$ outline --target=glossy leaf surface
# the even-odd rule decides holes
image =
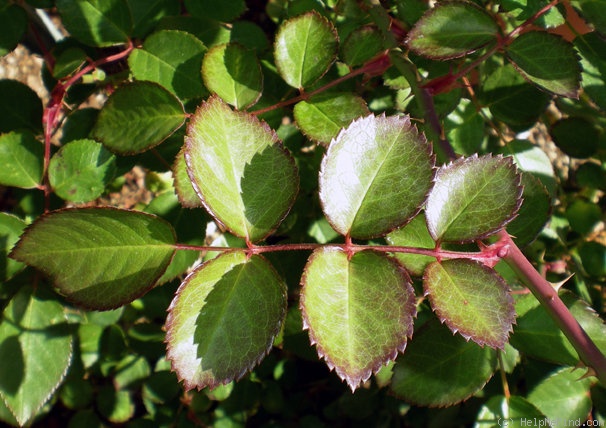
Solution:
[[[187,133],[185,155],[190,177],[198,194],[206,207],[215,217],[235,234],[254,242],[263,238],[275,229],[291,207],[298,189],[297,171],[292,158],[279,141],[277,135],[254,116],[243,112],[234,112],[218,98],[213,97],[199,108],[192,119]]]
[[[593,32],[575,38],[574,44],[580,55],[580,60],[582,68],[582,86],[584,91],[602,110],[606,110],[606,42],[597,34]]]
[[[129,66],[136,79],[156,82],[183,99],[203,96],[206,92],[203,85],[200,70],[203,56],[206,51],[204,44],[193,35],[182,31],[166,30],[154,33],[145,40],[142,47],[133,51],[128,59]]]
[[[141,153],[161,143],[180,127],[185,122],[185,115],[182,104],[175,96],[159,85],[149,82],[135,82],[120,87],[111,95],[100,112],[95,126],[92,132],[92,137],[101,142],[112,151],[123,155]]]
[[[257,255],[248,258],[244,252],[235,251],[215,258],[197,269],[184,281],[170,307],[166,324],[167,328],[168,358],[186,389],[214,387],[240,378],[260,361],[270,349],[286,313],[286,286],[270,264],[263,258]]]
[[[421,55],[436,59],[448,59],[463,56],[472,52],[495,40],[499,31],[497,23],[489,14],[472,3],[454,1],[440,3],[428,12],[419,20],[408,34],[407,43],[412,50]]]
[[[522,34],[511,43],[507,49],[508,57],[520,73],[528,80],[551,93],[562,96],[576,98],[580,89],[581,69],[572,45],[558,36],[545,32],[533,31]]]
[[[7,256],[13,247],[17,242],[26,225],[24,221],[13,215],[6,213],[0,213],[0,283],[4,282],[12,277],[24,268],[23,264],[7,258]]]
[[[453,335],[446,327],[441,325],[436,321],[430,321],[416,332],[405,353],[397,359],[392,380],[391,389],[397,396],[417,405],[430,406],[449,406],[462,401],[468,398],[477,391],[481,389],[492,376],[497,364],[496,352],[487,346],[483,348],[473,342],[468,342],[459,335]]]
[[[203,206],[201,201],[193,187],[192,183],[187,171],[187,166],[185,161],[184,148],[183,146],[176,157],[172,168],[175,191],[182,206],[186,208],[194,208]]]
[[[466,259],[453,259],[440,262],[434,262],[427,266],[424,276],[424,293],[428,295],[433,309],[438,317],[442,321],[455,333],[459,333],[467,340],[471,339],[481,346],[487,345],[494,348],[503,348],[507,341],[515,319],[515,311],[512,298],[506,283],[495,271],[478,262]]]
[[[335,230],[344,235],[348,234],[355,238],[367,238],[384,234],[405,223],[419,211],[431,186],[434,173],[434,158],[425,138],[412,124],[407,116],[369,116],[357,120],[341,132],[331,144],[322,162],[319,181],[320,197],[325,215]]]
[[[0,388],[0,397],[22,427],[31,421],[61,383],[70,365],[72,354],[72,336],[67,325],[63,306],[55,300],[39,291],[34,291],[32,287],[23,287],[11,300],[5,308],[0,325]],[[43,365],[40,360],[41,354],[45,356]]]
[[[495,421],[499,421],[505,426],[516,428],[521,428],[525,426],[527,421],[532,421],[532,423],[541,424],[547,426],[549,422],[541,412],[541,411],[526,399],[520,396],[512,395],[506,398],[505,396],[494,396],[483,405],[478,413],[476,427],[491,426],[495,426]]]
[[[27,229],[18,244],[12,252],[11,257],[38,269],[50,277],[60,292],[73,302],[88,308],[99,309],[111,309],[126,304],[148,291],[162,274],[172,259],[174,252],[175,235],[171,226],[161,219],[135,211],[96,208],[58,210],[42,216]]]
[[[499,156],[493,157],[489,155],[479,158],[475,156],[459,159],[439,169],[436,176],[436,182],[427,199],[426,214],[429,231],[434,240],[464,242],[483,238],[499,230],[514,218],[521,204],[521,176],[518,174],[511,158]],[[495,195],[500,195],[495,200]]]
[[[319,356],[354,390],[384,365],[396,358],[398,351],[403,352],[413,331],[413,319],[416,313],[414,292],[407,274],[395,260],[385,255],[371,251],[365,251],[354,254],[350,260],[346,253],[336,248],[324,247],[315,251],[308,261],[302,281],[301,307],[304,319],[304,325],[309,331],[311,342],[316,345]]]
[[[216,94],[229,104],[240,110],[253,105],[260,98],[263,87],[263,77],[259,62],[254,51],[237,44],[222,44],[212,48],[206,53],[202,66],[202,75],[206,86],[211,92]]]
[[[336,57],[338,45],[338,37],[336,31],[330,22],[315,12],[310,12],[283,22],[277,33],[274,48],[275,63],[281,76],[290,86],[299,89],[308,86],[327,72]]]
[[[23,188],[34,188],[41,184],[42,176],[44,147],[42,143],[37,140],[33,134],[27,131],[20,131],[0,135],[0,159],[2,159],[2,168],[0,168],[0,184],[6,186],[11,186]]]
[[[371,26],[363,26],[352,31],[344,42],[341,47],[341,58],[348,66],[353,67],[360,66],[380,52],[383,49],[384,43],[383,37],[378,28]]]

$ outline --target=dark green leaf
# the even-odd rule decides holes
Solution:
[[[359,252],[350,257],[344,251],[334,248],[324,247],[315,251],[308,261],[302,281],[301,308],[304,319],[304,327],[309,329],[311,342],[316,345],[319,356],[354,390],[384,365],[396,358],[398,351],[403,352],[413,331],[413,319],[416,313],[414,292],[407,274],[395,260],[383,254],[371,251]]]
[[[204,44],[194,36],[186,32],[170,30],[164,30],[153,34],[146,39],[142,48],[133,50],[128,60],[132,73],[136,79],[156,82],[183,99],[203,96],[206,92],[203,86],[200,71],[203,56],[206,51]]]
[[[10,255],[14,259],[24,262],[40,270],[50,277],[59,291],[72,301],[86,307],[96,309],[112,309],[128,303],[148,291],[162,274],[173,257],[175,237],[172,227],[166,222],[153,216],[139,212],[105,208],[84,208],[56,211],[44,215],[27,228],[21,239]]]
[[[507,46],[507,56],[520,73],[531,82],[553,94],[577,99],[580,87],[581,69],[572,45],[560,37],[546,32],[534,31],[522,34]]]
[[[62,23],[70,34],[76,39],[85,44],[92,46],[109,46],[128,42],[130,33],[132,29],[132,19],[130,9],[126,0],[57,0],[56,5],[62,18]]]
[[[427,228],[424,212],[421,212],[407,225],[392,232],[386,236],[387,241],[390,245],[399,246],[416,247],[420,248],[433,249],[436,245],[435,241],[432,239]],[[408,253],[395,253],[396,258],[403,264],[406,269],[414,275],[418,276],[422,275],[427,265],[436,259],[433,257]]]
[[[563,152],[572,157],[579,158],[588,158],[595,154],[598,149],[600,134],[591,121],[581,117],[568,117],[559,120],[552,125],[550,131],[551,136],[554,142]]]
[[[118,88],[109,98],[100,112],[95,126],[92,131],[92,136],[101,142],[109,149],[120,154],[134,154],[143,152],[161,143],[180,127],[185,122],[185,115],[182,104],[175,96],[159,85],[149,82],[134,82]]]
[[[298,175],[292,157],[283,147],[275,133],[255,116],[242,112],[233,111],[216,96],[202,105],[191,120],[186,139],[185,157],[190,177],[198,194],[206,207],[215,217],[235,234],[252,242],[262,239],[272,232],[286,215],[293,203],[298,189]]]
[[[115,156],[100,144],[92,140],[83,139],[70,142],[62,147],[50,160],[48,173],[50,184],[60,198],[77,203],[91,201],[99,197],[113,178],[116,171]]]
[[[30,130],[36,133],[42,131],[42,102],[36,93],[28,86],[15,80],[3,79],[0,82],[0,114],[0,133],[24,129]]]
[[[70,365],[72,354],[72,336],[67,326],[64,308],[57,301],[30,286],[21,288],[5,308],[0,326],[0,368],[0,397],[22,427],[31,422],[41,408],[51,397],[63,380]],[[41,364],[41,355],[46,356]]]
[[[476,426],[481,427],[489,426],[492,427],[499,426],[499,422],[504,426],[515,428],[525,428],[530,422],[534,425],[539,426],[548,426],[550,421],[532,404],[523,397],[513,395],[508,397],[498,395],[491,398],[482,406],[476,420]]]
[[[517,216],[507,227],[507,231],[511,235],[518,246],[525,246],[531,243],[537,237],[549,220],[552,204],[550,194],[540,180],[530,173],[524,172],[522,175],[522,185],[524,189],[522,195],[523,201]]]
[[[418,405],[429,406],[449,406],[463,401],[482,388],[492,376],[497,365],[496,351],[488,347],[481,347],[473,342],[468,342],[459,335],[453,335],[447,328],[432,320],[426,324],[418,331],[410,342],[405,353],[396,360],[391,386],[392,391],[399,397]]]
[[[600,278],[606,276],[606,246],[596,241],[585,241],[579,246],[578,251],[584,269],[587,274],[597,278]]]
[[[492,41],[496,41],[499,32],[499,28],[494,18],[490,16],[487,12],[470,2],[463,2],[454,1],[439,3],[429,11],[416,23],[407,36],[407,45],[418,54],[437,59],[448,59],[466,55],[484,46]]]
[[[436,241],[468,242],[486,237],[498,231],[514,218],[521,204],[522,187],[520,186],[521,180],[511,157],[493,156],[488,155],[479,158],[475,156],[459,159],[439,169],[436,178],[436,182],[427,199],[426,214],[429,232]]]
[[[323,143],[329,143],[342,129],[348,125],[355,119],[359,117],[368,115],[369,111],[364,100],[356,95],[349,93],[324,93],[313,97],[311,99],[297,103],[294,108],[294,115],[297,125],[303,133],[313,140]]]
[[[606,41],[594,32],[575,37],[574,44],[581,56],[582,76],[582,87],[584,91],[602,110],[606,110]]]
[[[72,47],[74,48],[68,48],[58,54],[57,54],[52,72],[54,79],[61,79],[66,77],[78,70],[87,59],[87,55],[85,51],[79,48]]]
[[[23,264],[7,258],[7,256],[13,247],[18,241],[21,234],[26,227],[26,223],[17,217],[7,213],[0,213],[0,283],[6,281],[15,275],[24,268]]]
[[[35,188],[41,184],[42,176],[44,149],[43,144],[36,139],[33,134],[27,131],[11,132],[6,134],[0,135],[0,159],[2,159],[2,168],[0,168],[0,185],[24,188]]]
[[[456,153],[468,156],[478,152],[485,141],[486,137],[483,117],[478,112],[477,106],[472,102],[466,99],[462,99],[455,110],[446,117],[444,124],[444,129],[448,139]]]
[[[467,340],[471,339],[481,346],[488,345],[494,348],[504,348],[515,320],[515,310],[509,288],[503,279],[493,270],[479,262],[466,259],[453,259],[440,262],[434,262],[427,266],[424,276],[424,293],[428,295],[433,309],[439,318],[443,322],[455,333],[459,333]]]
[[[384,40],[382,35],[378,28],[370,26],[366,26],[357,28],[348,35],[341,48],[341,58],[349,67],[356,67],[361,65],[375,56],[383,49]]]
[[[180,7],[179,3],[172,0],[127,0],[130,9],[132,14],[133,26],[132,33],[133,37],[143,38],[155,27],[160,19],[165,16],[178,15],[180,11]]]
[[[246,9],[246,5],[244,0],[231,0],[227,2],[218,2],[214,0],[185,0],[185,5],[188,11],[193,15],[225,22],[231,21],[239,17]]]
[[[419,212],[431,185],[434,174],[434,158],[424,136],[413,126],[407,116],[397,116],[387,117],[383,116],[369,116],[355,121],[340,133],[330,146],[323,160],[320,175],[320,197],[325,215],[331,224],[339,233],[357,238],[365,238],[382,235],[407,222]]]
[[[338,37],[335,29],[331,23],[314,11],[286,21],[282,24],[277,33],[274,48],[274,53],[276,65],[281,76],[290,86],[299,89],[308,86],[327,72],[336,57],[338,45]]]
[[[214,47],[206,53],[202,66],[202,75],[206,86],[211,92],[216,94],[229,104],[241,110],[253,105],[260,98],[263,87],[263,77],[260,64],[254,51],[245,48],[238,44],[223,44]]]
[[[15,4],[5,8],[0,8],[0,27],[2,30],[0,33],[0,57],[1,57],[7,54],[15,48],[27,29],[28,19],[24,9]]]
[[[286,286],[270,264],[262,257],[255,255],[251,257],[240,251],[233,251],[214,259],[198,268],[184,281],[170,307],[166,324],[168,349],[167,356],[186,389],[212,387],[239,379],[261,361],[271,347],[286,314]]]

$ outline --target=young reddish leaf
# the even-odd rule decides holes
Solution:
[[[559,36],[550,33],[539,31],[533,31],[519,35],[507,48],[507,54],[508,58],[520,73],[528,80],[548,92],[565,97],[578,98],[578,93],[580,89],[581,69],[579,62],[572,45]]]
[[[226,102],[240,111],[256,103],[260,97],[263,87],[263,76],[260,64],[254,50],[250,50],[239,44],[230,43],[215,46],[206,53],[202,65],[202,74],[206,87]]]
[[[108,148],[114,152],[125,155],[141,153],[159,144],[175,132],[185,122],[185,113],[179,99],[159,85],[151,82],[136,82],[122,85],[111,95],[100,112],[96,124],[91,133],[92,137],[101,142]]]
[[[606,4],[600,0],[571,0],[571,5],[579,9],[581,14],[589,23],[593,25],[596,30],[604,36],[606,33]]]
[[[224,225],[235,234],[252,242],[262,239],[271,233],[286,215],[295,199],[298,188],[298,176],[294,161],[288,151],[284,149],[276,134],[255,116],[242,112],[233,111],[217,97],[212,97],[199,108],[193,117],[187,131],[185,154],[189,175],[196,191],[206,208]]]
[[[475,155],[468,158],[461,158],[439,169],[436,176],[436,182],[428,197],[425,212],[430,233],[435,241],[467,242],[484,238],[496,232],[513,220],[521,204],[521,177],[510,157],[488,155],[479,158]]]
[[[368,115],[369,111],[364,100],[356,95],[349,93],[324,93],[313,97],[306,101],[302,101],[296,104],[293,111],[295,120],[297,125],[306,136],[321,143],[328,143],[338,135],[339,131],[348,125],[355,119],[359,117]]]
[[[384,365],[396,358],[398,351],[403,352],[413,331],[413,319],[416,315],[415,298],[407,272],[392,258],[382,253],[370,251],[359,252],[350,257],[344,251],[334,248],[325,247],[316,249],[308,261],[302,281],[301,308],[304,319],[304,327],[309,330],[311,342],[317,346],[318,355],[326,360],[327,365],[346,381],[353,391]]]
[[[285,21],[280,27],[275,38],[274,52],[275,60],[278,71],[282,78],[292,87],[300,89],[308,86],[326,73],[336,58],[338,46],[338,35],[331,22],[327,20],[316,12],[313,11]]]
[[[470,2],[449,1],[439,3],[425,14],[414,26],[408,34],[407,43],[412,50],[421,55],[436,59],[447,59],[459,57],[469,54],[491,42],[495,41],[499,32],[499,28],[494,18],[481,8]]]
[[[220,256],[202,265],[189,275],[182,284],[169,308],[169,314],[166,321],[168,349],[167,356],[178,376],[184,383],[186,389],[212,387],[239,379],[256,365],[268,353],[285,317],[287,301],[286,286],[268,261],[257,254],[249,258],[243,251],[234,251]]]
[[[41,182],[43,165],[44,147],[42,143],[38,141],[32,133],[28,131],[19,131],[0,135],[0,159],[2,159],[2,168],[0,168],[0,185],[24,188],[36,188]]]
[[[141,212],[104,208],[62,209],[43,215],[27,228],[18,244],[9,256],[38,269],[51,278],[58,289],[68,300],[88,308],[101,310],[117,308],[141,296],[153,286],[169,264],[174,254],[175,234],[170,224],[161,219]]]
[[[483,387],[492,376],[497,366],[497,358],[496,351],[488,347],[482,348],[475,343],[466,341],[459,335],[453,335],[450,331],[435,320],[431,320],[417,331],[406,352],[397,359],[391,384],[391,388],[395,395],[419,406],[445,407],[456,404],[468,398]]]
[[[441,320],[455,333],[461,334],[466,340],[470,339],[482,346],[487,345],[494,348],[503,348],[507,342],[509,334],[515,321],[515,310],[513,304],[513,299],[506,283],[495,271],[476,261],[465,259],[453,259],[440,262],[434,262],[426,268],[424,276],[424,293],[429,296],[432,308]]]
[[[29,425],[45,403],[50,399],[63,380],[71,363],[72,353],[72,335],[67,325],[64,307],[52,297],[43,292],[44,287],[35,288],[27,286],[20,289],[5,308],[0,325],[0,398],[21,426]]]
[[[331,144],[322,162],[319,181],[320,197],[325,215],[335,230],[344,235],[348,234],[355,238],[367,238],[382,235],[404,224],[418,213],[427,196],[434,176],[434,157],[424,135],[418,133],[407,116],[382,117],[370,116],[356,120],[347,128],[343,130]]]

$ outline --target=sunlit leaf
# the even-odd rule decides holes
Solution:
[[[167,356],[186,389],[212,387],[239,379],[260,361],[270,349],[286,313],[286,286],[270,264],[260,256],[247,257],[244,252],[236,251],[215,258],[197,269],[184,281],[170,307],[166,324],[168,349]]]
[[[475,155],[468,158],[461,158],[439,169],[436,178],[436,182],[427,199],[426,214],[429,232],[435,240],[463,242],[481,239],[499,230],[514,218],[521,204],[521,176],[518,174],[511,158],[499,156],[493,157],[489,155],[479,158]]]
[[[553,166],[549,157],[541,147],[529,141],[516,139],[509,142],[497,151],[500,153],[511,156],[514,160],[517,167],[520,171],[531,174],[537,178],[547,189],[550,195],[554,195],[557,185]]]
[[[424,293],[428,295],[433,309],[440,320],[444,322],[453,332],[462,335],[466,340],[470,339],[482,346],[488,345],[494,348],[503,348],[509,337],[515,318],[515,310],[509,288],[503,279],[493,270],[478,262],[466,259],[453,259],[440,262],[434,262],[427,266],[424,276]]]
[[[175,237],[172,227],[166,222],[158,218],[141,212],[104,208],[84,208],[80,209],[66,209],[45,214],[28,227],[10,256],[40,270],[50,277],[59,291],[72,301],[86,307],[96,309],[112,309],[128,303],[147,292],[162,274],[173,257]]]
[[[348,35],[341,48],[341,57],[344,62],[351,67],[359,66],[363,64],[379,53],[383,48],[384,41],[381,33],[378,28],[371,26],[365,26],[355,29]]]
[[[276,65],[281,76],[290,86],[298,89],[306,87],[326,73],[336,58],[338,43],[338,37],[335,29],[331,23],[316,12],[313,11],[286,21],[281,25],[277,33],[274,48],[274,53]]]
[[[350,257],[340,249],[323,247],[315,251],[310,258],[306,267],[302,282],[301,308],[303,313],[305,328],[309,329],[311,342],[316,345],[319,356],[354,390],[384,365],[396,358],[398,351],[403,352],[413,331],[413,319],[416,313],[414,292],[407,274],[395,260],[383,254],[371,251],[359,252]]]
[[[187,171],[187,167],[184,154],[184,146],[176,156],[172,169],[174,181],[174,187],[177,195],[182,206],[188,208],[194,208],[203,206],[201,201],[193,187],[192,183]]]
[[[581,35],[575,38],[574,43],[581,57],[582,74],[582,86],[584,91],[602,110],[606,110],[606,41],[593,31],[592,33]]]
[[[146,0],[127,0],[132,15],[133,27],[132,33],[133,37],[142,38],[155,28],[162,17],[167,16],[178,15],[180,10],[180,4],[170,0],[156,0],[152,1]]]
[[[484,10],[469,2],[453,2],[440,2],[419,20],[408,34],[407,43],[410,48],[417,53],[431,58],[446,59],[464,56],[495,40],[499,32],[499,28],[495,20]]]
[[[523,189],[522,198],[523,202],[517,216],[507,227],[507,232],[511,235],[518,246],[525,246],[532,242],[539,234],[547,223],[549,219],[552,207],[550,194],[540,180],[530,173],[524,172],[522,175],[522,183]]]
[[[292,157],[283,147],[275,133],[253,115],[232,110],[217,97],[213,97],[199,108],[191,120],[187,133],[185,155],[189,175],[198,194],[206,207],[215,217],[235,234],[253,242],[264,238],[274,230],[289,211],[298,190],[298,175]]]
[[[499,421],[504,426],[516,428],[522,428],[526,426],[528,421],[532,421],[532,424],[548,426],[549,420],[531,403],[524,398],[519,396],[513,395],[506,397],[498,395],[491,398],[481,407],[476,420],[475,428],[490,427],[498,426]]]
[[[24,188],[34,188],[41,184],[42,176],[44,148],[43,144],[37,140],[31,132],[25,131],[20,131],[0,135],[0,159],[2,159],[2,168],[0,168],[0,185]]]
[[[429,233],[427,228],[425,216],[421,211],[410,223],[403,227],[392,232],[385,237],[390,245],[431,249],[435,248],[436,244]],[[408,253],[395,253],[396,258],[403,264],[406,269],[414,275],[418,276],[422,275],[427,265],[436,259],[433,257]]]
[[[357,120],[341,132],[331,144],[323,160],[319,179],[320,197],[325,215],[331,224],[339,233],[357,238],[366,238],[384,234],[410,220],[420,209],[430,188],[434,174],[434,158],[424,136],[413,126],[407,116],[370,116]]]

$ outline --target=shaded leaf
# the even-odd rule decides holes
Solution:
[[[27,16],[23,8],[15,4],[11,4],[10,6],[3,8],[0,5],[0,28],[2,28],[2,32],[0,34],[0,57],[6,55],[15,48],[25,32],[27,30],[28,20]]]
[[[0,135],[0,159],[2,159],[2,168],[0,168],[0,184],[6,186],[11,186],[23,188],[35,188],[41,184],[44,152],[44,147],[42,143],[38,141],[32,133],[27,131],[20,131]]]
[[[370,113],[363,99],[351,93],[322,93],[308,100],[299,102],[295,105],[293,113],[297,125],[306,136],[321,143],[328,143],[338,135],[339,131],[348,125],[355,119],[359,117],[368,115]]]
[[[304,328],[309,329],[311,343],[316,345],[319,356],[354,390],[387,363],[395,359],[398,352],[403,352],[413,331],[413,319],[416,315],[415,298],[409,277],[395,260],[381,253],[370,251],[357,252],[350,258],[345,251],[335,248],[323,247],[315,250],[307,263],[302,281],[302,291],[300,304],[304,319]]]
[[[475,155],[468,158],[461,158],[439,169],[436,176],[436,182],[427,199],[426,214],[429,232],[436,241],[466,242],[484,238],[498,231],[514,218],[521,204],[521,179],[510,157],[487,155],[479,158]]]
[[[184,155],[185,149],[184,145],[175,158],[175,159],[172,169],[174,180],[174,187],[177,195],[182,206],[186,208],[192,208],[203,207],[202,203],[193,186],[188,174]]]
[[[217,2],[214,0],[185,0],[185,5],[188,11],[193,15],[225,22],[231,21],[239,17],[246,9],[246,5],[244,0],[231,0],[228,2]]]
[[[152,31],[162,17],[167,16],[178,15],[180,11],[180,4],[171,0],[127,0],[132,15],[133,27],[132,33],[133,37],[142,38]]]
[[[421,55],[436,59],[448,59],[463,56],[473,52],[491,42],[495,41],[499,32],[499,28],[494,18],[490,16],[487,12],[470,2],[451,1],[438,3],[434,8],[429,10],[414,26],[408,34],[406,41],[410,49]]]
[[[599,143],[600,133],[591,121],[582,117],[566,117],[555,122],[549,131],[553,141],[563,152],[572,157],[579,158],[586,158],[590,157],[596,153],[599,147]]]
[[[520,73],[531,82],[553,94],[577,99],[580,87],[581,69],[572,45],[557,35],[539,31],[531,31],[521,35],[508,45],[506,52],[509,59]]]
[[[471,155],[480,151],[482,145],[486,139],[483,115],[478,114],[478,109],[476,105],[469,100],[462,98],[459,103],[456,109],[446,117],[444,125],[446,136],[456,153],[466,155]]]
[[[300,89],[308,86],[327,72],[336,57],[338,45],[338,38],[336,30],[330,22],[316,12],[312,11],[283,22],[277,33],[274,48],[275,61],[279,74],[292,87]]]
[[[0,212],[0,283],[6,281],[15,275],[24,268],[23,264],[7,258],[7,256],[13,247],[18,241],[21,234],[26,227],[26,223],[17,217],[7,213]]]
[[[595,29],[603,35],[606,34],[606,5],[600,0],[571,0],[572,5],[580,10],[583,17],[596,28]]]
[[[254,51],[246,48],[241,45],[232,43],[219,45],[212,48],[205,54],[202,66],[202,75],[206,86],[211,92],[216,94],[229,104],[240,110],[255,104],[260,97],[263,87],[263,77],[260,64]]]
[[[269,351],[286,314],[286,286],[270,264],[263,258],[257,255],[249,257],[242,251],[234,251],[215,258],[198,268],[183,282],[170,306],[166,324],[168,349],[167,356],[186,389],[212,387],[239,379],[256,365]]]
[[[390,233],[386,237],[387,242],[391,245],[398,246],[414,247],[430,249],[434,249],[436,244],[429,233],[427,227],[424,212],[421,212],[409,223],[405,226]],[[394,253],[395,256],[411,274],[418,276],[422,275],[427,265],[436,259],[429,256],[407,253]]]
[[[182,104],[175,96],[159,85],[149,82],[134,82],[120,87],[111,95],[100,112],[96,124],[91,133],[92,137],[103,143],[106,147],[115,152],[123,155],[141,153],[161,143],[180,127],[185,122],[185,115]]]
[[[66,322],[64,310],[60,303],[32,287],[27,286],[20,289],[5,308],[0,326],[0,397],[22,427],[31,422],[41,408],[51,397],[63,380],[71,363],[72,351],[72,336]],[[40,360],[41,355],[45,356],[43,365]]]
[[[523,189],[522,198],[523,202],[517,216],[507,227],[507,232],[511,235],[518,246],[524,246],[529,244],[534,241],[547,223],[549,219],[552,207],[550,194],[540,180],[530,173],[524,172],[522,175],[522,183]]]
[[[549,421],[545,417],[535,406],[524,398],[519,396],[513,395],[506,397],[498,395],[491,398],[481,407],[477,417],[475,427],[479,428],[488,426],[493,427],[500,422],[504,426],[518,428],[522,428],[528,425],[528,421],[532,421],[532,424],[548,426]]]
[[[0,133],[8,132],[18,130],[26,129],[37,133],[42,131],[42,102],[36,93],[28,86],[15,80],[5,79],[1,79],[0,82],[0,114]]]
[[[156,82],[183,99],[203,96],[207,93],[202,83],[200,72],[202,61],[206,48],[202,42],[191,34],[181,31],[166,30],[156,32],[145,39],[142,47],[133,51],[128,58],[128,62],[135,79]]]
[[[578,36],[574,40],[574,44],[580,54],[582,70],[582,86],[584,91],[602,110],[606,110],[606,41],[594,32]],[[606,22],[605,24],[605,32],[606,30]]]
[[[217,97],[213,97],[199,107],[188,128],[186,139],[185,157],[190,178],[205,207],[223,224],[235,234],[252,242],[262,239],[271,233],[286,215],[295,199],[298,188],[298,175],[292,157],[284,148],[273,131],[253,115],[232,110]]]
[[[350,67],[360,66],[378,54],[383,48],[384,41],[381,33],[378,28],[371,26],[365,26],[354,29],[347,37],[341,47],[341,59]]]
[[[434,176],[434,158],[424,136],[413,127],[408,116],[382,117],[370,116],[356,120],[347,128],[343,130],[331,144],[323,159],[319,179],[320,197],[325,215],[335,230],[344,235],[349,235],[355,238],[367,238],[384,234],[404,224],[417,214],[426,198]]]
[[[479,262],[467,259],[454,259],[431,263],[426,268],[423,281],[425,295],[429,295],[432,308],[436,313],[439,319],[443,322],[455,333],[459,333],[467,340],[471,339],[481,346],[488,345],[494,348],[504,348],[515,321],[515,311],[512,298],[507,284],[495,271]]]
[[[436,407],[450,406],[468,398],[483,387],[492,376],[497,366],[496,351],[488,347],[483,348],[473,342],[468,342],[459,335],[454,335],[446,328],[433,319],[427,323],[418,331],[410,342],[405,353],[396,360],[391,386],[392,391],[399,397],[417,405]]]
[[[162,274],[173,257],[175,237],[172,227],[166,222],[153,216],[139,212],[106,208],[84,208],[80,209],[66,209],[45,214],[28,227],[10,256],[40,270],[50,277],[60,292],[73,302],[89,308],[102,310],[115,308],[130,302],[148,291]]]

